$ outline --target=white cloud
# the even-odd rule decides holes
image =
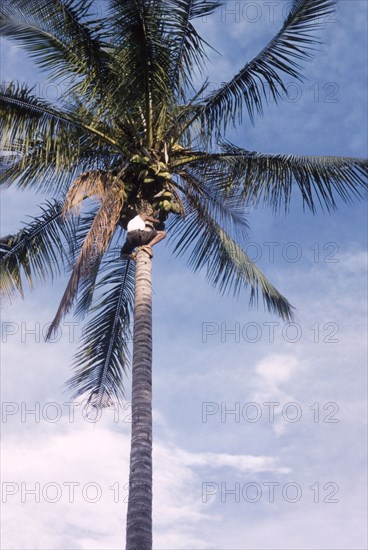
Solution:
[[[221,453],[191,453],[180,451],[180,457],[186,465],[201,466],[206,466],[211,468],[230,467],[240,472],[256,473],[261,472],[272,472],[287,473],[290,471],[288,468],[280,467],[276,458],[267,456],[234,455]]]
[[[290,393],[290,387],[293,387],[296,378],[300,374],[303,369],[303,365],[298,361],[296,357],[289,355],[271,355],[263,359],[256,365],[253,386],[255,390],[252,400],[257,403],[276,403],[276,405],[267,405],[270,415],[276,417],[272,424],[273,429],[277,435],[281,435],[286,431],[288,424],[283,415],[283,410],[288,417],[293,418],[298,416],[300,407],[299,403],[295,406],[291,404],[296,402],[296,398]]]
[[[255,371],[261,380],[260,385],[264,383],[273,387],[276,387],[281,384],[288,382],[291,378],[297,374],[297,370],[301,368],[300,365],[294,357],[290,356],[285,356],[275,355],[264,359],[256,366]]]
[[[124,537],[124,521],[126,509],[129,455],[129,424],[120,424],[111,429],[111,419],[105,417],[93,427],[77,416],[72,424],[65,417],[58,423],[39,422],[32,425],[29,420],[27,430],[21,439],[15,434],[6,438],[3,444],[4,461],[2,466],[3,516],[3,536],[4,548],[52,550],[59,548],[69,548],[72,537],[76,537],[76,547],[84,550],[114,548],[119,548]],[[239,456],[217,453],[191,453],[156,439],[154,450],[154,493],[155,497],[154,520],[158,549],[171,548],[175,539],[176,549],[187,548],[196,541],[198,548],[209,548],[207,544],[200,536],[200,525],[204,522],[220,520],[215,514],[208,515],[209,509],[203,505],[201,494],[201,478],[195,470],[208,467],[214,472],[221,467],[241,473],[274,472],[287,473],[287,469],[281,467],[275,458],[263,456]],[[18,528],[13,529],[16,517]]]

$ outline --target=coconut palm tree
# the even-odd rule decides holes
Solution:
[[[308,210],[335,209],[337,199],[347,202],[364,191],[367,162],[362,159],[334,157],[300,157],[282,154],[265,154],[243,149],[225,140],[227,129],[241,123],[244,114],[252,120],[264,110],[269,92],[277,103],[286,92],[285,77],[302,80],[302,63],[311,59],[319,41],[315,33],[334,8],[334,0],[294,0],[282,28],[265,48],[230,80],[209,93],[204,75],[207,46],[193,24],[193,20],[212,14],[222,3],[216,0],[107,0],[97,18],[95,9],[102,6],[90,0],[3,0],[0,34],[22,45],[50,80],[62,84],[64,96],[53,104],[36,96],[27,84],[12,83],[0,89],[0,111],[2,163],[1,185],[40,191],[53,197],[42,206],[42,213],[16,234],[1,238],[2,292],[23,294],[24,283],[33,284],[66,269],[72,273],[48,335],[56,331],[61,319],[75,306],[76,316],[89,318],[74,363],[75,373],[67,383],[75,398],[87,397],[89,406],[96,408],[119,403],[124,397],[124,382],[129,362],[130,320],[134,318],[132,370],[132,400],[133,412],[127,532],[127,550],[152,548],[152,408],[151,385],[152,347],[151,255],[140,248],[134,261],[118,259],[123,231],[132,217],[141,212],[167,218],[167,231],[175,256],[187,255],[189,267],[198,272],[206,269],[207,280],[221,292],[248,290],[253,305],[261,295],[266,309],[287,321],[293,317],[293,307],[243,251],[248,235],[246,208],[260,204],[288,211],[292,196],[299,194]]]

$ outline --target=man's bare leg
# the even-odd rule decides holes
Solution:
[[[153,246],[162,240],[166,237],[166,232],[164,231],[158,231],[155,237],[148,243],[147,244],[140,247],[138,248],[145,250],[150,256],[151,257],[153,256],[152,247]]]
[[[153,246],[162,240],[166,238],[166,232],[164,231],[157,231],[157,233],[156,235],[146,246],[152,247]]]

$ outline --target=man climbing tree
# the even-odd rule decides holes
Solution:
[[[145,250],[152,258],[152,246],[163,240],[166,236],[165,227],[164,223],[157,218],[150,216],[145,213],[140,213],[131,220],[129,222],[127,226],[127,238],[121,250],[121,259],[135,258],[132,255],[134,248],[139,247]],[[157,229],[153,227],[157,225]]]

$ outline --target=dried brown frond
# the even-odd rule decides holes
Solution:
[[[108,246],[118,223],[123,202],[122,196],[115,192],[111,192],[104,195],[101,206],[95,217],[91,227],[85,239],[58,309],[56,315],[49,328],[46,339],[49,339],[52,334],[57,328],[63,316],[69,312],[77,292],[80,280],[88,276],[94,268],[100,261]]]
[[[99,200],[103,200],[104,195],[108,192],[108,185],[112,176],[106,172],[98,170],[82,173],[72,184],[67,194],[63,211],[64,216],[71,208],[79,209],[81,202],[87,197],[95,196]]]

